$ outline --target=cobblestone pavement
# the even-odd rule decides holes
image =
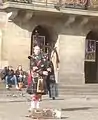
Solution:
[[[62,110],[62,119],[67,120],[98,120],[98,96],[66,96],[61,96],[56,100],[51,100],[47,97],[49,96],[45,96],[44,95],[43,100],[40,104],[40,107],[43,108],[57,108]],[[25,94],[25,96],[12,96],[0,97],[0,120],[29,120],[31,119],[24,116],[28,115],[28,110],[30,103],[28,99],[31,97]]]

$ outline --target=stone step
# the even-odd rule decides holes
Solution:
[[[96,93],[92,92],[63,92],[59,91],[59,95],[98,95],[98,92],[94,92]]]
[[[98,84],[88,84],[86,85],[67,85],[59,86],[59,94],[62,95],[98,95]]]
[[[98,84],[92,84],[78,85],[63,85],[65,84],[61,85],[61,83],[58,88],[60,96],[61,95],[98,95]],[[22,94],[28,94],[26,92],[26,88],[22,89],[22,91],[16,90],[15,87],[11,88],[10,90],[6,90],[4,83],[0,83],[0,95],[10,95],[8,96],[15,94],[19,95]]]

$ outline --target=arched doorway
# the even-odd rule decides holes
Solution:
[[[84,70],[85,74],[85,83],[98,83],[98,35],[97,30],[95,30],[97,31],[93,30],[91,31],[87,34],[85,42],[86,42],[85,45],[86,45],[85,48],[85,60],[84,64],[85,72]]]
[[[52,34],[51,36],[47,28],[44,27],[40,25],[39,25],[37,26],[36,26],[32,33],[31,40],[31,50],[30,54],[32,55],[33,51],[33,47],[36,45],[39,45],[41,48],[41,50],[47,53],[51,53],[51,51],[53,46],[52,37],[51,39]]]

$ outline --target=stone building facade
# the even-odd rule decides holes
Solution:
[[[49,41],[54,44],[57,44],[57,49],[60,59],[59,80],[60,84],[73,85],[79,84],[80,85],[85,84],[85,69],[84,71],[85,63],[85,45],[86,37],[89,32],[98,28],[98,14],[96,10],[87,10],[68,8],[58,10],[55,8],[45,7],[41,6],[41,5],[37,7],[37,6],[33,7],[32,4],[17,3],[17,4],[13,2],[5,2],[0,8],[1,8],[0,17],[2,16],[2,18],[0,18],[0,67],[8,65],[12,65],[15,69],[19,64],[22,64],[27,71],[28,71],[30,62],[28,58],[28,55],[30,55],[32,39],[31,38],[33,32],[36,27],[39,26],[43,28],[43,34],[46,30],[49,37],[48,41]]]

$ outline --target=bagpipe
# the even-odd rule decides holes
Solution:
[[[44,71],[44,70],[47,66],[45,63],[45,59],[44,61],[45,57],[44,59],[42,55],[41,58],[38,60],[35,59],[34,56],[30,55],[32,56],[28,56],[28,59],[32,60],[30,62],[30,69],[31,71],[39,73],[41,75],[42,75],[42,71]],[[37,67],[37,69],[34,69],[33,71],[33,67]]]

